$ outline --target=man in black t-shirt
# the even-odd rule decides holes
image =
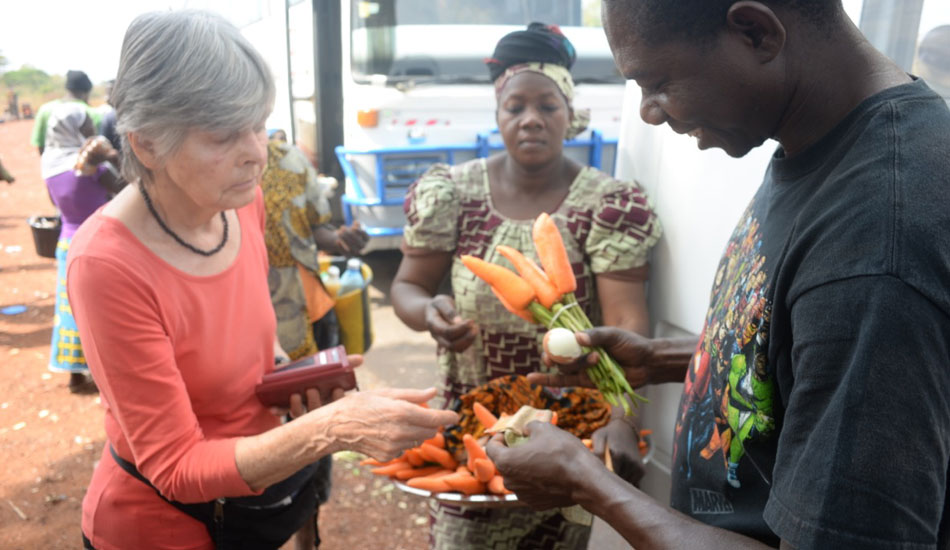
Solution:
[[[529,442],[510,449],[497,440],[487,446],[508,487],[533,506],[543,508],[578,503],[605,520],[639,550],[655,548],[947,548],[950,542],[947,490],[950,461],[950,159],[950,110],[925,82],[908,75],[872,47],[851,23],[838,0],[604,0],[604,25],[619,69],[642,88],[641,118],[697,138],[700,149],[718,147],[739,158],[771,137],[780,142],[759,190],[737,225],[717,270],[703,332],[697,339],[647,339],[612,328],[598,328],[577,337],[582,344],[602,346],[624,366],[629,380],[640,384],[685,381],[674,437],[671,508],[667,508],[608,472],[578,441],[550,425],[532,424]],[[553,385],[591,384],[585,375],[533,376],[533,381]]]

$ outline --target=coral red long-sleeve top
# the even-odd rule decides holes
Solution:
[[[74,236],[68,261],[67,287],[88,365],[101,391],[107,439],[120,456],[128,460],[169,499],[185,502],[209,501],[219,497],[254,494],[237,470],[234,455],[235,440],[276,427],[280,422],[257,399],[253,389],[265,372],[272,370],[276,324],[267,284],[267,255],[263,238],[264,206],[259,192],[254,202],[238,210],[241,243],[239,254],[230,266],[216,275],[199,278],[176,269],[155,255],[118,220],[103,215],[101,209],[88,219]],[[98,550],[153,549],[213,549],[204,525],[166,503],[152,489],[120,469],[105,448],[83,502],[82,530]]]

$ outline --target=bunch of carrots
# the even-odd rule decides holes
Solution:
[[[504,480],[487,454],[481,443],[468,433],[463,435],[463,442],[466,452],[466,461],[460,464],[452,454],[445,449],[445,439],[441,431],[417,447],[409,449],[400,456],[387,462],[381,462],[371,458],[360,461],[361,465],[372,467],[371,473],[386,476],[403,482],[408,486],[433,493],[458,492],[467,495],[486,494],[505,495],[513,493],[505,487]],[[500,418],[476,401],[473,405],[473,413],[486,430],[490,430]],[[641,455],[647,454],[649,448],[643,437],[653,432],[641,429],[639,445]],[[587,448],[593,450],[592,439],[581,440]],[[555,412],[550,420],[552,424],[557,425],[558,418]]]
[[[512,493],[505,488],[503,479],[488,456],[483,446],[470,434],[464,434],[463,441],[467,457],[467,462],[460,464],[456,459],[445,447],[445,439],[441,432],[417,447],[409,449],[396,459],[383,463],[371,458],[361,461],[361,465],[373,466],[371,473],[379,475],[384,475],[403,482],[411,487],[436,493],[449,492],[459,492],[466,495],[485,494],[507,495]],[[476,402],[475,411],[479,421],[488,429],[498,420],[488,409]]]
[[[576,332],[592,328],[592,324],[576,300],[576,280],[558,227],[547,213],[542,213],[535,221],[532,228],[532,237],[541,267],[512,247],[500,245],[495,249],[513,264],[518,273],[470,255],[462,255],[461,260],[465,266],[490,286],[492,291],[507,310],[531,323],[540,323],[548,329],[559,327]],[[598,353],[598,362],[586,370],[588,375],[610,404],[622,406],[627,414],[631,414],[630,401],[636,406],[646,399],[636,393],[628,383],[621,367],[602,348],[594,348]]]

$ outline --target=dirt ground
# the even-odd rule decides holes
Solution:
[[[33,121],[0,123],[0,159],[17,180],[12,186],[0,181],[0,310],[15,305],[27,306],[25,311],[14,315],[0,314],[0,430],[0,452],[4,466],[0,471],[0,549],[9,550],[80,548],[80,510],[85,488],[104,445],[104,435],[101,404],[97,395],[73,395],[67,389],[68,376],[47,371],[56,273],[54,260],[36,256],[27,219],[31,215],[49,215],[54,213],[39,172],[39,155],[28,143]],[[333,496],[320,513],[324,550],[385,548],[389,550],[426,548],[427,517],[423,500],[396,491],[388,481],[373,478],[345,455],[335,456]],[[358,377],[362,388],[386,385],[421,387],[430,386],[434,348],[427,335],[408,332],[393,315],[384,295],[398,256],[376,253],[369,261],[377,276],[372,305],[377,338]],[[401,358],[397,369],[385,362],[391,357]]]

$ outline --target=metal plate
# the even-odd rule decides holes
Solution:
[[[431,498],[439,502],[452,505],[477,508],[497,508],[518,507],[525,506],[517,498],[515,494],[503,495],[484,494],[476,495],[466,495],[455,492],[433,493],[430,491],[411,487],[398,480],[392,480],[397,488],[407,493],[427,498]]]
[[[410,487],[401,481],[393,479],[393,482],[397,488],[407,493],[426,498],[430,498],[442,503],[459,506],[474,508],[497,508],[520,507],[525,506],[514,494],[504,495],[485,494],[475,495],[466,495],[456,492],[431,493],[431,491]],[[648,452],[642,459],[644,466],[650,461],[654,453],[654,449],[651,436],[647,435],[643,439],[649,444]]]

